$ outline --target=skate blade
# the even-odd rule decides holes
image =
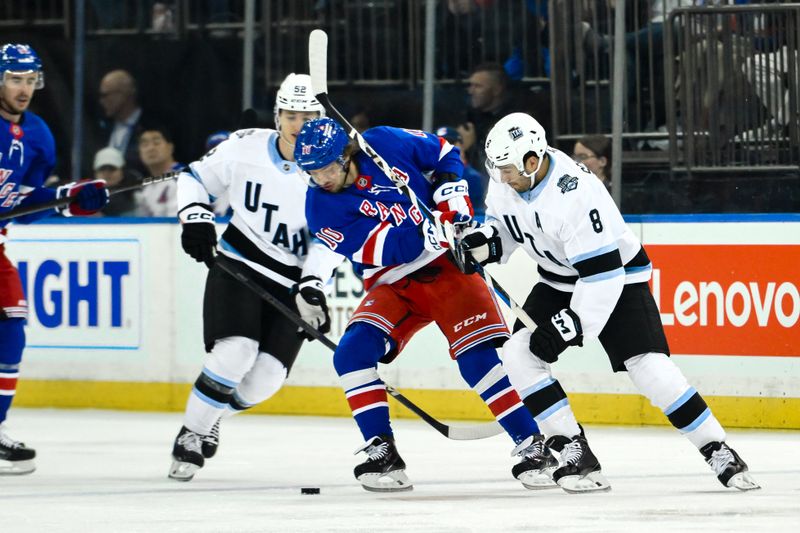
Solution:
[[[610,484],[600,471],[596,471],[590,473],[583,477],[575,475],[563,477],[558,480],[558,485],[566,492],[573,494],[593,492],[603,492],[611,490]]]
[[[533,490],[541,490],[558,488],[560,486],[555,482],[553,481],[552,476],[557,467],[541,469],[524,472],[518,476],[518,479],[526,489]]]
[[[735,488],[741,491],[757,490],[761,488],[750,475],[748,472],[740,472],[729,478],[727,486],[730,487]]]
[[[371,473],[363,474],[357,478],[365,490],[373,492],[396,492],[413,490],[413,486],[403,470],[398,470],[387,473]]]
[[[24,461],[0,461],[0,475],[25,475],[34,472],[36,468],[33,460],[26,460]]]
[[[195,464],[174,460],[171,466],[168,476],[170,479],[174,479],[178,481],[187,482],[191,480],[200,467]]]

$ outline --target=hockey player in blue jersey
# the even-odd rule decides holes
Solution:
[[[334,121],[326,117],[305,124],[295,144],[295,159],[316,186],[309,189],[306,201],[306,215],[311,232],[333,250],[347,257],[362,270],[367,293],[351,319],[334,355],[334,365],[356,422],[366,442],[362,449],[369,457],[353,471],[366,490],[393,491],[412,489],[396,445],[390,423],[386,391],[377,371],[377,362],[390,363],[417,331],[433,321],[447,338],[451,357],[456,360],[461,376],[481,397],[517,446],[512,453],[523,459],[511,471],[527,488],[554,487],[551,476],[558,464],[546,446],[531,414],[525,409],[501,365],[496,350],[508,337],[508,330],[494,298],[480,276],[462,274],[451,261],[435,226],[428,222],[406,196],[401,193],[368,156],[349,143],[346,132]],[[363,133],[366,140],[408,184],[423,204],[436,206],[435,217],[462,225],[471,219],[472,212],[458,151],[444,139],[422,131],[378,126]]]
[[[74,201],[63,208],[43,211],[14,219],[17,223],[26,223],[60,212],[66,216],[91,214],[103,207],[107,201],[108,195],[102,180],[73,183],[54,189],[44,188],[43,184],[55,164],[55,149],[52,134],[42,119],[27,110],[35,90],[44,87],[44,77],[40,60],[32,48],[23,44],[6,44],[0,47],[0,213],[7,212],[18,206],[34,205],[61,197],[75,197]],[[4,253],[8,221],[0,221],[0,340],[0,449],[0,474],[26,474],[34,471],[35,451],[10,437],[3,424],[15,393],[20,363],[25,343],[23,325],[27,315],[27,305],[18,272]]]

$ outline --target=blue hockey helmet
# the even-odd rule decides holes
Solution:
[[[336,161],[343,165],[345,164],[343,153],[349,142],[349,137],[343,128],[331,118],[324,117],[306,122],[298,134],[294,152],[295,160],[299,167],[306,172],[323,168]]]
[[[40,89],[44,87],[44,75],[41,60],[31,46],[25,44],[9,43],[0,46],[0,84],[2,84],[5,77],[5,72],[24,73],[37,72],[38,76],[35,88]]]

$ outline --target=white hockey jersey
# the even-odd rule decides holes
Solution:
[[[520,245],[537,263],[541,282],[563,291],[572,292],[571,308],[580,317],[585,337],[592,338],[599,334],[618,301],[624,284],[646,282],[650,278],[652,267],[640,242],[627,226],[603,183],[584,166],[557,149],[548,148],[546,155],[551,165],[545,178],[528,192],[519,194],[509,186],[491,180],[487,195],[487,221],[498,229],[503,242],[503,263],[507,261],[513,251]]]
[[[305,215],[305,199],[308,186],[298,171],[295,163],[283,159],[277,149],[278,133],[270,129],[247,129],[237,131],[199,160],[191,164],[178,178],[178,209],[194,203],[210,204],[210,196],[219,197],[227,193],[233,215],[218,244],[218,252],[231,258],[243,262],[258,272],[284,286],[291,287],[304,276],[313,275],[326,281],[344,258],[312,238],[308,230]]]

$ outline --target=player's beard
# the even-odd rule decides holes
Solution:
[[[13,100],[8,99],[4,96],[0,96],[0,109],[6,113],[15,116],[19,116],[27,110],[30,104],[30,98],[24,105],[20,106],[14,103]]]

